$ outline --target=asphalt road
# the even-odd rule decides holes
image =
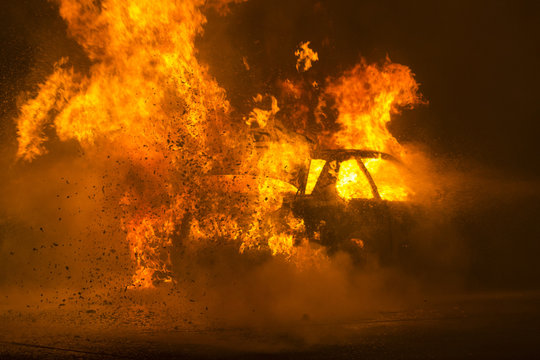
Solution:
[[[282,358],[289,359],[528,359],[540,358],[540,292],[514,293],[491,293],[443,296],[435,300],[424,300],[398,312],[380,312],[364,319],[337,323],[315,323],[307,319],[284,327],[218,328],[199,326],[188,326],[166,330],[144,326],[88,328],[72,321],[62,321],[58,314],[31,313],[7,311],[0,315],[0,359],[44,358],[49,359],[174,359]]]

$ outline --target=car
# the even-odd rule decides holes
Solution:
[[[254,236],[265,236],[264,228],[267,221],[274,230],[287,231],[287,224],[279,224],[292,215],[303,221],[305,232],[301,237],[325,247],[330,255],[342,250],[350,254],[355,263],[364,264],[372,260],[384,265],[395,263],[407,246],[407,230],[414,221],[414,204],[411,200],[412,193],[401,175],[406,174],[406,168],[396,157],[383,152],[368,150],[325,149],[312,152],[308,167],[296,171],[296,177],[286,182],[276,179],[262,179],[266,183],[271,180],[273,185],[278,186],[282,194],[280,208],[264,213],[266,219],[254,219],[252,205],[258,201],[260,179],[256,176],[241,174],[215,174],[208,177],[196,212],[186,212],[173,239],[173,259],[180,258],[185,244],[194,238],[212,237],[215,242],[230,245],[227,238],[246,234],[246,229],[264,229]],[[217,210],[218,216],[206,216],[208,212]],[[299,245],[301,239],[297,238],[295,245]]]
[[[367,262],[369,257],[383,264],[391,264],[398,260],[401,252],[406,251],[408,244],[407,234],[415,219],[417,208],[412,200],[412,191],[406,184],[407,169],[396,157],[383,152],[368,150],[340,149],[315,151],[312,156],[308,171],[303,174],[297,195],[283,206],[290,208],[295,216],[303,219],[308,238],[326,247],[330,253],[342,250],[349,252],[357,263]]]

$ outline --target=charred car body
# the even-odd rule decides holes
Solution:
[[[356,263],[364,263],[370,259],[374,259],[383,264],[392,264],[408,246],[407,229],[413,222],[414,205],[409,201],[404,189],[400,185],[403,166],[398,159],[386,153],[368,150],[347,150],[338,149],[313,151],[307,167],[296,172],[295,179],[286,183],[288,187],[280,208],[266,215],[275,224],[291,214],[296,218],[303,220],[305,233],[302,237],[326,247],[329,254],[342,250],[349,253]],[[182,252],[182,245],[190,236],[194,236],[193,225],[203,218],[208,207],[219,208],[221,213],[228,213],[242,228],[254,227],[249,212],[251,208],[242,205],[254,200],[245,194],[257,187],[255,177],[240,175],[213,175],[211,183],[218,187],[208,192],[201,199],[201,210],[199,214],[187,212],[172,242],[176,253]],[[221,232],[214,227],[209,233],[216,234]]]
[[[415,218],[416,207],[409,200],[402,183],[401,174],[406,170],[399,160],[391,155],[382,152],[367,150],[322,150],[314,153],[307,172],[295,197],[287,204],[296,216],[303,218],[309,238],[319,242],[328,249],[330,253],[339,250],[344,250],[352,254],[355,260],[364,261],[370,256],[377,258],[380,262],[388,264],[398,259],[400,252],[406,251],[408,244],[407,233]]]

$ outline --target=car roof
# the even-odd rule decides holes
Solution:
[[[347,160],[351,158],[357,157],[366,158],[381,158],[397,162],[401,162],[397,158],[389,154],[382,152],[373,150],[361,149],[325,149],[314,151],[312,158],[316,159],[320,159],[328,161],[342,161]]]

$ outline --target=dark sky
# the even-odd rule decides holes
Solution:
[[[380,61],[388,54],[393,61],[407,65],[413,70],[429,105],[405,113],[394,121],[391,128],[400,139],[425,143],[434,155],[463,157],[497,169],[510,176],[527,177],[540,175],[537,146],[540,127],[540,7],[536,1],[382,1],[338,0],[318,1],[253,0],[236,6],[229,17],[210,15],[205,37],[201,42],[201,58],[207,62],[220,83],[227,88],[234,104],[240,102],[238,75],[241,56],[246,56],[254,69],[250,80],[256,88],[294,73],[293,51],[300,41],[310,40],[322,60],[313,67],[313,77],[335,75],[354,64],[362,56],[371,61]],[[11,123],[17,94],[23,90],[30,90],[52,70],[52,64],[62,56],[68,56],[82,68],[89,63],[74,41],[67,37],[64,25],[52,5],[44,0],[3,0],[0,6],[0,66],[1,136],[8,141],[14,141],[14,129]]]

